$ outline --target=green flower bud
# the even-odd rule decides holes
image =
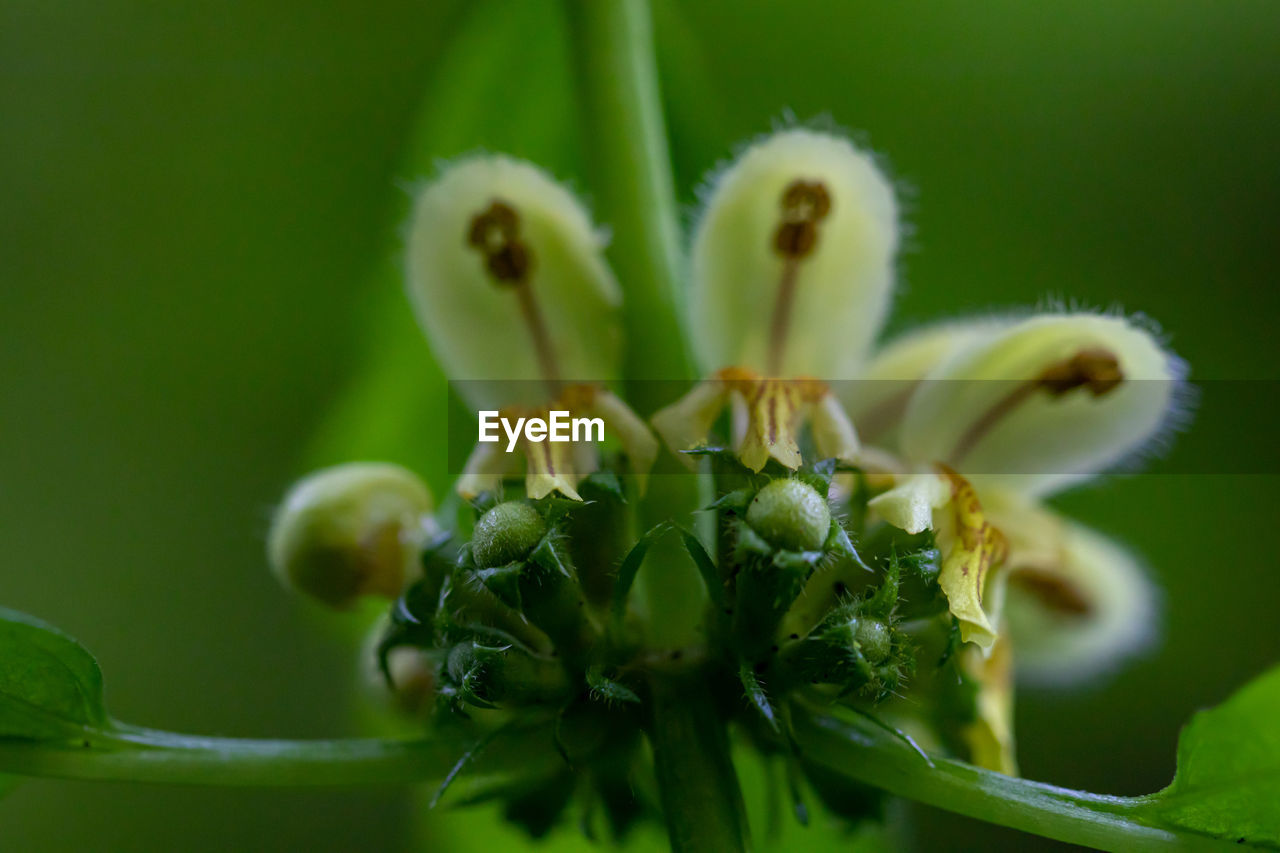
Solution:
[[[888,657],[891,651],[892,639],[890,630],[884,622],[867,618],[859,618],[853,626],[853,639],[859,649],[868,662],[873,664],[880,663]]]
[[[535,508],[526,503],[515,501],[500,504],[487,511],[476,524],[471,544],[473,558],[477,566],[483,569],[500,567],[527,558],[532,550],[547,532],[546,522]]]
[[[408,240],[407,282],[412,304],[436,357],[468,402],[478,409],[545,404],[561,381],[606,383],[617,378],[620,355],[620,289],[604,258],[605,235],[594,226],[580,201],[543,171],[531,164],[501,155],[480,155],[454,162],[420,192],[416,201]]]
[[[815,551],[821,549],[830,531],[831,517],[827,501],[811,486],[796,478],[776,479],[759,491],[747,509],[746,520],[752,529],[776,548],[793,551]]]
[[[417,476],[401,467],[383,463],[352,463],[315,472],[294,485],[274,517],[268,541],[269,559],[274,572],[286,584],[334,608],[346,608],[362,595],[373,594],[395,599],[417,571],[424,517],[432,510],[432,499],[426,487]]]

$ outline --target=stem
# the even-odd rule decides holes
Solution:
[[[648,0],[565,0],[577,74],[584,141],[599,216],[613,227],[613,240],[609,253],[625,294],[626,376],[632,380],[686,380],[691,378],[679,313],[680,235],[669,151],[660,99]],[[638,382],[630,401],[644,414],[668,402],[659,383]]]
[[[652,715],[650,734],[656,773],[672,849],[676,853],[740,853],[745,850],[745,818],[740,789],[730,755],[725,723],[716,715],[703,676],[697,673],[683,678],[655,676],[651,681]]]
[[[1011,777],[955,761],[933,757],[932,769],[921,755],[870,724],[817,715],[796,708],[794,736],[805,758],[850,778],[900,796],[963,815],[1048,838],[1103,850],[1131,853],[1222,849],[1223,845],[1204,837],[1177,833],[1141,822],[1138,812],[1142,799],[1092,794]]]
[[[193,736],[125,726],[118,731],[91,734],[81,742],[55,743],[0,739],[0,772],[31,776],[104,781],[122,781],[213,786],[303,787],[417,783],[445,778],[460,756],[459,744],[443,739],[258,740]],[[515,765],[523,769],[559,761],[545,729],[512,733],[501,747],[496,745],[475,758],[470,772],[496,772]]]
[[[646,416],[684,392],[684,382],[692,378],[682,321],[680,230],[665,126],[660,97],[648,0],[564,0],[579,92],[579,113],[598,216],[613,228],[609,255],[624,292],[625,365],[628,401]],[[638,580],[635,597],[645,618],[647,640],[653,645],[676,647],[696,642],[706,599],[701,583],[687,556],[670,543],[659,543],[647,559],[646,568]],[[692,512],[699,506],[696,480],[670,458],[661,458],[638,513],[642,529]]]

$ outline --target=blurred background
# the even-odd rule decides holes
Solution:
[[[357,617],[337,626],[283,592],[267,574],[261,550],[270,509],[292,478],[317,464],[362,457],[392,458],[420,469],[444,492],[443,385],[403,303],[396,253],[410,186],[439,159],[484,146],[537,160],[591,196],[583,177],[561,11],[553,0],[142,3],[137,0],[0,0],[0,602],[60,625],[100,657],[112,712],[130,722],[184,731],[249,736],[340,736],[358,731],[367,712],[355,691]],[[1058,298],[1143,312],[1159,321],[1197,379],[1279,379],[1280,7],[1271,0],[1163,0],[898,4],[654,0],[660,64],[679,190],[686,205],[705,170],[784,116],[826,117],[880,153],[904,193],[911,228],[895,325]],[[1152,471],[1063,496],[1058,505],[1142,552],[1165,593],[1163,641],[1151,655],[1088,690],[1022,693],[1017,720],[1025,776],[1117,795],[1147,793],[1169,781],[1179,724],[1279,658],[1280,565],[1270,540],[1279,508],[1270,401],[1223,405],[1210,386],[1198,427]],[[444,849],[484,849],[519,839],[483,815],[446,812],[419,829],[420,802],[408,791],[255,792],[28,781],[0,804],[3,848],[26,851],[407,850],[421,831]],[[920,849],[1017,849],[1029,839],[922,808],[902,821]],[[846,850],[850,842],[822,820],[787,843]],[[661,835],[648,833],[635,846],[661,847]],[[578,845],[567,829],[551,845]]]

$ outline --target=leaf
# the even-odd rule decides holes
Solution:
[[[1184,729],[1179,741],[1176,776],[1171,786],[1146,799],[1143,813],[1167,825],[1209,834],[1229,841],[1280,846],[1280,732],[1280,667],[1275,667],[1240,690],[1218,707],[1197,713]]]
[[[682,527],[678,527],[684,546],[698,569],[705,585],[710,601],[718,609],[724,606],[724,590],[719,571],[714,562],[699,539],[690,531]]]
[[[764,720],[776,734],[781,734],[781,728],[775,711],[763,686],[759,681],[749,663],[742,662],[739,669],[739,677],[748,699]]]
[[[636,693],[622,684],[605,676],[603,672],[603,667],[599,665],[593,665],[587,669],[586,680],[591,692],[591,698],[609,704],[619,704],[623,703],[640,704],[641,700]]]
[[[567,554],[563,552],[562,547],[554,536],[544,536],[531,554],[530,559],[548,571],[561,574],[564,578],[574,578],[575,574],[570,560]]]
[[[664,522],[651,528],[641,536],[624,558],[619,569],[613,597],[613,618],[615,626],[621,626],[625,615],[627,597],[646,554],[653,541],[670,526]]]
[[[86,729],[105,729],[111,726],[103,701],[102,674],[94,658],[73,639],[32,617],[0,607],[0,737],[8,737],[47,740],[75,738]]]

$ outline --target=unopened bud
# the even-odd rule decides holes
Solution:
[[[395,599],[416,571],[424,516],[433,508],[428,489],[416,475],[398,466],[382,463],[352,463],[318,471],[294,484],[274,518],[267,545],[272,569],[284,583],[334,608],[348,607],[360,596],[372,594]]]

